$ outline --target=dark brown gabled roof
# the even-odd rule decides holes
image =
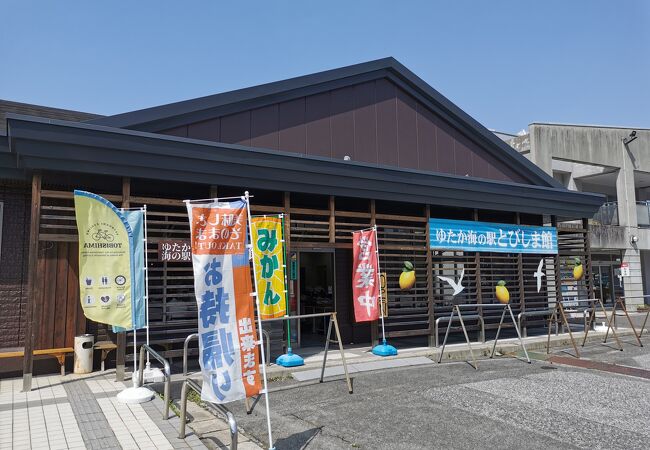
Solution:
[[[64,109],[43,106],[0,99],[0,135],[6,135],[6,118],[7,114],[18,114],[39,117],[77,122],[85,121],[99,118],[103,116],[95,114]]]
[[[101,118],[88,121],[93,124],[156,133],[173,128],[247,110],[258,108],[275,103],[379,79],[388,79],[419,101],[426,107],[484,149],[493,158],[518,173],[532,184],[540,186],[561,187],[559,183],[500,139],[478,122],[392,57],[382,59],[228,92]]]

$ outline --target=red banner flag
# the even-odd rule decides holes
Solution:
[[[376,230],[374,228],[366,230],[353,232],[353,272],[352,276],[353,294],[355,317],[356,322],[360,322],[378,320],[379,316],[379,291],[378,260],[376,244]]]

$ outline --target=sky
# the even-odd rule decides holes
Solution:
[[[385,57],[391,55],[488,128],[515,133],[533,122],[548,122],[650,127],[650,0],[574,0],[334,1],[175,1],[157,0],[65,1],[0,0],[0,56],[0,99],[4,99],[108,115],[203,96]]]

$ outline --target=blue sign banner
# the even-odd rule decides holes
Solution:
[[[557,231],[555,227],[530,226],[470,221],[452,220],[429,218],[430,249],[443,249],[479,252],[523,253],[544,254],[558,254],[557,239]]]
[[[147,327],[146,320],[145,281],[144,242],[144,214],[142,210],[126,210],[121,212],[131,227],[133,235],[133,241],[131,246],[132,268],[132,319],[133,329],[139,329]],[[127,331],[127,330],[121,327],[113,326],[113,333]]]

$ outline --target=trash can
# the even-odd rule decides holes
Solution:
[[[93,368],[93,357],[94,335],[90,334],[83,334],[85,335],[76,336],[74,343],[74,374],[84,374],[91,373]]]

